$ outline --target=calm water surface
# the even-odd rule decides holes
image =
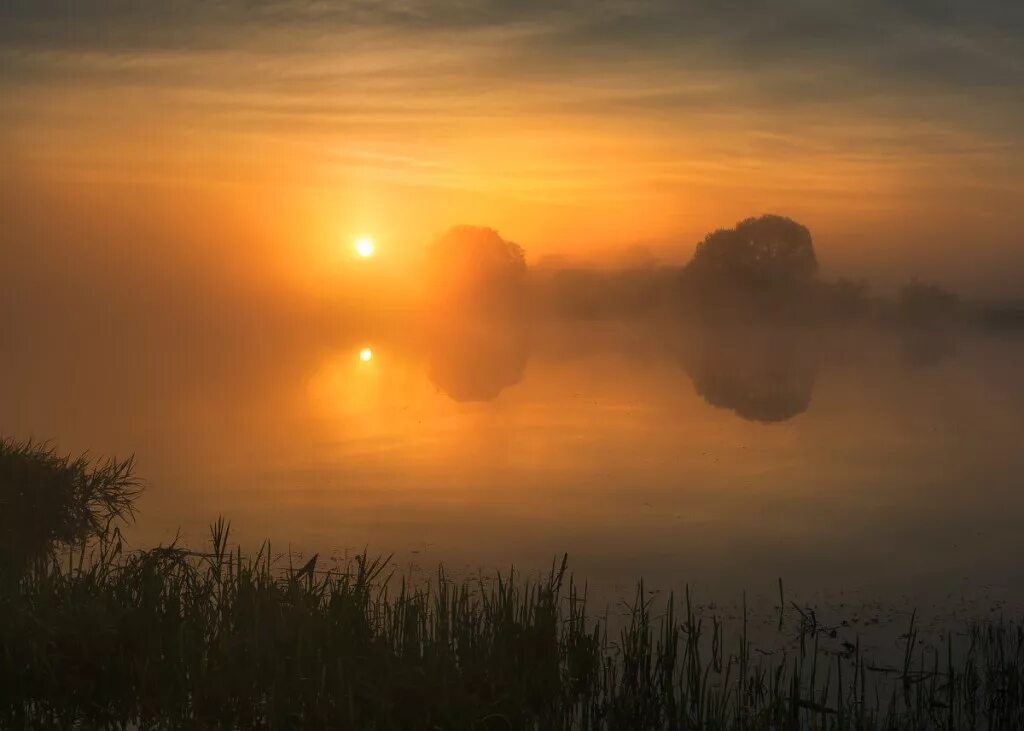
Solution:
[[[704,332],[637,323],[454,324],[428,329],[399,323],[323,339],[262,335],[231,342],[216,338],[193,343],[187,333],[172,346],[142,337],[101,344],[86,334],[13,353],[0,368],[4,434],[52,439],[64,450],[137,455],[138,471],[148,484],[130,540],[137,545],[201,540],[211,519],[228,516],[238,540],[252,546],[269,537],[276,549],[341,557],[363,549],[392,554],[401,568],[428,571],[442,561],[458,574],[516,565],[535,570],[565,552],[597,592],[626,593],[637,576],[664,588],[690,582],[710,592],[774,591],[776,576],[807,593],[865,592],[876,597],[947,598],[965,591],[1019,600],[1024,502],[1024,341],[988,335],[769,329]]]

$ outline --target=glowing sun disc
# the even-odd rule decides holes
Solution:
[[[360,351],[359,356],[360,360],[364,362],[369,362],[373,357],[373,351],[369,348],[364,348]]]
[[[375,245],[373,239],[367,236],[363,236],[356,239],[355,244],[355,250],[360,257],[367,258],[372,256],[375,251]]]

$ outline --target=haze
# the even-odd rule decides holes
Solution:
[[[430,240],[453,224],[487,225],[524,247],[531,264],[557,257],[571,263],[686,262],[703,234],[753,214],[781,212],[811,228],[824,272],[866,278],[883,290],[918,276],[978,298],[1010,297],[1024,290],[1024,95],[1024,8],[1009,2],[786,2],[771,4],[607,2],[593,4],[228,2],[114,3],[7,2],[0,10],[0,139],[4,230],[0,253],[4,288],[36,281],[16,302],[28,311],[48,308],[36,285],[125,291],[146,280],[142,290],[201,291],[212,301],[308,302],[358,294],[368,272],[352,268],[353,238],[371,234],[378,246],[372,289],[380,297],[405,291]]]

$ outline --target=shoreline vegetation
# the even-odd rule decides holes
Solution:
[[[982,620],[966,623],[938,648],[918,641],[919,629],[910,616],[901,663],[879,666],[854,642],[834,651],[814,614],[786,601],[780,580],[778,633],[798,637],[792,650],[765,654],[748,636],[746,614],[736,630],[714,615],[697,609],[688,592],[656,606],[640,581],[622,627],[614,631],[587,607],[586,590],[569,572],[565,557],[537,581],[515,573],[477,581],[451,581],[440,568],[435,580],[419,586],[388,575],[388,559],[359,556],[342,569],[320,570],[315,556],[301,566],[273,560],[268,544],[252,556],[230,545],[230,524],[221,518],[211,527],[209,547],[199,552],[177,545],[129,552],[119,532],[140,489],[130,462],[61,458],[47,445],[0,440],[0,528],[3,532],[0,578],[0,720],[8,728],[336,728],[369,729],[732,729],[819,728],[826,729],[1021,728],[1024,724],[1024,621]]]
[[[996,332],[1013,332],[1024,328],[1024,300],[968,300],[937,284],[912,277],[889,296],[873,290],[868,280],[841,276],[822,276],[810,229],[786,216],[767,214],[738,221],[734,227],[711,231],[697,244],[688,263],[675,264],[642,258],[616,266],[590,267],[551,256],[528,266],[524,248],[503,238],[495,229],[478,226],[455,226],[436,239],[428,250],[425,271],[427,310],[449,317],[469,312],[510,317],[549,317],[568,320],[637,319],[650,318],[709,327],[801,325],[845,326],[860,323],[904,329],[976,328]]]

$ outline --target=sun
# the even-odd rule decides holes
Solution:
[[[366,362],[372,361],[373,355],[373,351],[367,347],[362,349],[359,353],[359,357],[361,361]]]
[[[358,255],[363,258],[368,258],[374,255],[375,249],[375,244],[372,238],[365,236],[360,236],[355,241],[355,250]]]

